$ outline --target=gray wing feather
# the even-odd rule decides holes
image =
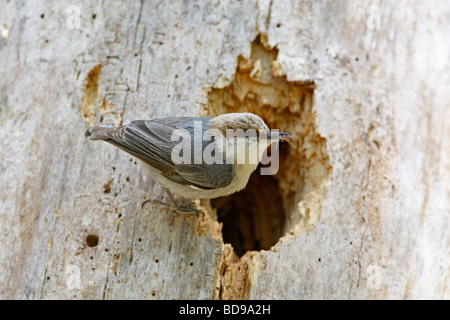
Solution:
[[[150,120],[136,120],[125,126],[108,128],[102,127],[97,127],[90,129],[89,134],[91,139],[96,140],[104,140],[114,145],[136,157],[145,163],[159,170],[163,176],[179,184],[193,186],[202,189],[212,189],[225,187],[230,183],[233,177],[233,169],[231,164],[216,164],[212,165],[202,164],[183,164],[175,165],[172,161],[171,156],[172,148],[179,142],[170,140],[173,131],[178,128],[183,129],[192,129],[195,120],[202,120],[205,129],[210,118],[172,117],[174,118],[166,118]]]
[[[175,166],[176,172],[180,174],[183,178],[197,185],[201,184],[205,188],[211,189],[219,187],[224,187],[230,184],[233,177],[233,169],[231,164],[216,164],[212,165],[202,164],[181,164]]]

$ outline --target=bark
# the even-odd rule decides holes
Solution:
[[[450,202],[450,47],[448,43],[450,8],[448,1],[355,2],[351,1],[137,1],[122,3],[79,1],[74,7],[70,1],[0,1],[0,299],[450,299]],[[244,196],[199,203],[206,214],[198,216],[176,215],[159,206],[140,207],[144,199],[165,197],[161,187],[146,175],[134,158],[105,143],[86,141],[84,131],[91,125],[119,125],[133,120],[172,116],[211,116],[228,112],[250,111],[261,115],[272,127],[289,130],[296,137],[292,145],[281,147],[280,173],[266,181],[254,176]]]

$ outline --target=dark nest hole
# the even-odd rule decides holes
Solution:
[[[222,197],[211,200],[211,206],[217,210],[218,221],[224,224],[222,229],[224,242],[232,244],[236,255],[240,257],[248,251],[259,250],[269,250],[283,236],[286,218],[285,205],[280,191],[278,174],[274,175],[261,175],[261,168],[262,164],[260,164],[250,177],[249,181],[245,189],[239,192],[226,197]],[[283,155],[287,155],[289,146],[287,143],[280,143],[280,155],[279,170],[282,171],[283,159]]]

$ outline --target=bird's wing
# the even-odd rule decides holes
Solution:
[[[90,129],[87,134],[91,140],[104,140],[110,143],[136,157],[148,165],[160,171],[162,175],[176,183],[193,186],[202,189],[212,189],[225,187],[230,183],[233,176],[233,169],[231,164],[217,164],[211,165],[203,164],[181,164],[175,165],[172,160],[171,155],[173,147],[180,142],[171,140],[172,133],[176,129],[186,129],[192,132],[195,120],[202,121],[204,128],[210,118],[173,117],[150,120],[139,120],[131,122],[130,124],[119,127],[95,127]],[[192,159],[194,150],[191,147]]]
[[[221,188],[225,187],[230,184],[232,179],[234,175],[233,166],[230,164],[214,164],[210,165],[206,164],[180,164],[175,166],[176,172],[184,179],[190,182],[194,185],[203,189],[210,189]]]

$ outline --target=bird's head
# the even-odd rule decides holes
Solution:
[[[265,150],[271,143],[281,141],[288,141],[291,137],[289,134],[281,132],[271,132],[269,128],[260,117],[252,113],[230,113],[218,116],[212,119],[209,125],[210,130],[211,129],[219,130],[226,139],[229,144],[234,143],[238,151],[239,146],[245,149],[245,153],[248,155],[254,153],[256,153],[259,163]]]
[[[220,130],[225,137],[228,130],[242,130],[245,132],[249,129],[253,131],[257,134],[258,138],[263,137],[267,139],[269,143],[275,141],[277,138],[281,141],[287,141],[292,138],[290,134],[282,132],[271,132],[268,126],[267,126],[262,118],[252,113],[231,113],[218,116],[212,119],[210,123],[210,128]]]
[[[269,132],[269,128],[262,119],[258,116],[254,114],[250,113],[231,113],[227,114],[224,114],[216,117],[211,120],[210,127],[216,129],[220,130],[226,136],[226,130],[243,130],[245,131],[251,129],[257,132],[262,131]]]

